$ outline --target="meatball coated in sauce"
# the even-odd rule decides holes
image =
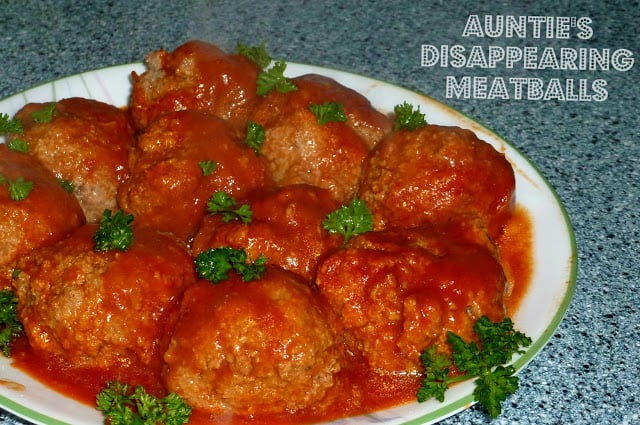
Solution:
[[[132,73],[133,87],[130,103],[130,107],[136,127],[141,130],[145,129],[159,116],[173,111],[186,110],[194,110],[213,115],[228,121],[234,130],[242,131],[246,128],[248,116],[257,102],[256,81],[261,68],[241,55],[226,53],[213,44],[200,41],[190,41],[180,46],[170,53],[165,50],[159,50],[149,53],[145,60],[148,70],[141,74]]]
[[[23,122],[24,133],[9,137],[22,139],[29,144],[29,153],[37,158],[59,178],[73,183],[74,194],[78,199],[88,222],[98,222],[105,209],[116,209],[116,194],[118,186],[128,178],[127,152],[134,142],[133,130],[127,113],[119,108],[99,101],[81,98],[68,98],[56,102],[51,121],[39,123],[34,120],[32,114],[47,106],[46,104],[29,103],[15,115]]]
[[[305,75],[291,80],[298,87],[295,91],[284,93],[273,90],[263,97],[250,119],[264,127],[266,137],[260,152],[267,158],[274,181],[281,186],[293,184],[309,184],[331,190],[339,202],[345,203],[355,194],[362,164],[370,149],[387,133],[390,126],[386,117],[373,109],[364,97],[328,78],[315,75]],[[326,102],[342,103],[348,122],[331,122],[320,125],[316,116],[310,109],[310,104],[320,105]]]
[[[292,79],[298,88],[306,91],[306,99],[312,103],[320,104],[328,101],[337,103],[343,106],[347,119],[346,124],[354,130],[365,142],[370,150],[391,132],[393,123],[388,116],[380,112],[372,106],[369,100],[359,93],[339,83],[334,79],[318,74],[307,74]]]
[[[18,313],[30,345],[39,353],[65,358],[70,367],[107,369],[138,364],[157,370],[161,367],[161,357],[168,344],[169,333],[176,319],[182,295],[186,287],[195,282],[195,273],[192,259],[185,247],[173,237],[148,228],[134,228],[134,241],[127,251],[94,252],[93,236],[98,225],[85,225],[56,245],[34,251],[20,260],[16,266],[21,270],[14,283],[18,300]]]
[[[371,369],[381,374],[416,373],[420,371],[419,353],[435,343],[442,352],[447,351],[446,333],[451,330],[467,340],[471,339],[473,323],[484,314],[494,321],[504,318],[503,294],[506,282],[500,264],[487,249],[428,228],[416,228],[365,233],[353,238],[345,248],[328,257],[319,266],[316,282],[321,292],[327,299],[342,324],[345,341],[352,351],[363,355]]]
[[[454,221],[477,221],[477,226],[487,229],[490,236],[495,236],[512,212],[514,203],[515,179],[513,169],[504,156],[470,131],[455,127],[429,125],[413,131],[398,131],[378,145],[365,165],[359,194],[373,213],[375,229],[391,227],[411,227],[431,223],[446,223]]]
[[[309,280],[314,279],[318,260],[341,244],[342,237],[328,234],[322,227],[322,222],[329,213],[339,206],[327,190],[307,185],[293,185],[284,187],[272,193],[268,193],[248,200],[253,214],[250,225],[235,221],[224,223],[216,216],[207,216],[193,240],[192,249],[195,255],[209,248],[228,246],[235,248],[244,248],[250,258],[255,259],[261,254],[269,259],[269,264],[276,265],[296,273]]]
[[[242,198],[265,185],[268,180],[264,159],[259,156],[250,148],[242,145],[233,135],[227,124],[220,118],[191,111],[180,111],[164,115],[151,125],[147,131],[139,136],[137,146],[131,155],[131,178],[119,188],[118,199],[121,207],[134,214],[137,222],[165,231],[171,232],[186,242],[192,237],[206,212],[206,202],[215,191],[223,191],[236,198]],[[200,164],[204,161],[213,161],[215,168],[211,174],[206,176]]]
[[[201,281],[186,291],[182,305],[180,318],[165,356],[164,380],[168,389],[183,397],[191,406],[211,413],[225,415],[254,415],[291,412],[322,405],[331,388],[338,384],[337,372],[341,369],[341,353],[334,333],[316,293],[296,275],[275,267],[269,267],[259,280],[243,283],[238,275],[230,275],[230,279],[216,285]]]
[[[84,214],[76,198],[62,188],[53,174],[39,163],[35,157],[10,150],[5,144],[0,144],[0,176],[12,182],[22,177],[24,181],[32,183],[32,188],[27,197],[21,200],[12,200],[9,194],[8,183],[0,184],[0,232],[2,239],[0,246],[0,266],[9,265],[12,261],[36,248],[54,244],[85,223]]]

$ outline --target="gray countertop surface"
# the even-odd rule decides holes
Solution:
[[[563,201],[574,227],[578,251],[577,281],[573,299],[562,323],[541,353],[520,373],[521,389],[505,403],[503,413],[495,424],[640,424],[640,323],[639,308],[640,188],[639,63],[626,70],[621,60],[607,70],[566,70],[510,68],[502,65],[489,69],[437,65],[421,66],[422,45],[523,47],[585,49],[627,50],[638,59],[640,8],[639,1],[450,1],[286,1],[208,0],[140,1],[4,0],[0,4],[0,98],[57,78],[107,66],[141,61],[147,52],[160,48],[171,50],[189,39],[204,39],[230,51],[240,42],[255,44],[266,41],[269,52],[276,58],[340,69],[386,81],[432,96],[479,120],[513,144],[537,165]],[[585,84],[584,96],[592,100],[536,100],[525,93],[519,100],[512,91],[508,100],[446,97],[446,76],[468,76],[486,77],[490,85],[496,78],[522,77],[539,79],[547,87],[556,78],[565,89],[571,79],[576,89]],[[525,37],[478,37],[472,26],[467,26],[469,15],[498,17],[503,15],[553,18],[555,32],[548,38],[546,30],[551,20],[545,18],[538,38],[531,23]],[[481,410],[473,407],[443,421],[447,424],[482,424],[490,422]],[[28,424],[6,412],[0,413],[0,424]],[[605,81],[606,100],[598,99],[598,93],[596,80]]]

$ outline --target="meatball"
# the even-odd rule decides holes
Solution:
[[[193,110],[211,114],[226,120],[236,130],[242,130],[246,127],[248,116],[257,102],[256,83],[260,67],[241,55],[225,53],[215,45],[201,41],[190,41],[177,48],[171,53],[161,49],[148,54],[145,59],[148,70],[139,75],[135,71],[132,75],[133,86],[130,103],[133,118],[137,129],[144,129],[159,116],[168,112],[183,110]]]
[[[195,282],[195,272],[192,258],[183,244],[173,237],[148,228],[134,228],[134,241],[127,251],[95,252],[93,238],[98,225],[87,224],[56,245],[36,250],[18,262],[20,272],[14,282],[18,301],[18,313],[30,345],[38,352],[64,358],[72,368],[96,368],[104,370],[127,367],[131,364],[150,368],[159,372],[162,355],[167,346],[171,329],[179,311],[179,305],[185,288]]]
[[[329,213],[339,206],[327,190],[307,185],[284,186],[274,193],[267,193],[250,201],[252,213],[251,224],[245,224],[235,220],[224,224],[218,216],[207,216],[195,237],[192,246],[193,253],[197,254],[207,249],[222,246],[230,246],[234,248],[244,248],[250,258],[256,258],[262,253],[268,258],[270,263],[296,273],[309,280],[314,279],[318,260],[341,244],[341,236],[328,234],[322,227],[322,222]]]
[[[514,207],[515,179],[513,169],[504,156],[487,143],[481,140],[471,131],[455,127],[429,125],[413,131],[398,131],[378,145],[366,162],[358,196],[364,200],[373,214],[375,228],[420,226],[429,223],[443,223],[472,220],[477,221],[477,226],[487,229],[490,235],[495,237]]]
[[[10,150],[5,144],[0,144],[0,180],[5,180],[0,186],[0,232],[2,239],[0,246],[0,265],[9,265],[12,261],[36,248],[57,242],[85,223],[85,218],[83,212],[76,198],[61,187],[53,174],[39,163],[35,157]],[[25,199],[15,200],[10,197],[8,184],[21,178],[33,186]]]
[[[471,338],[473,323],[484,314],[494,321],[504,318],[503,294],[505,287],[505,278],[500,264],[492,254],[482,246],[456,239],[442,232],[426,228],[383,230],[362,234],[352,239],[347,247],[326,258],[319,266],[316,283],[338,316],[346,342],[351,351],[362,354],[371,369],[378,374],[418,373],[420,369],[419,353],[433,344],[442,352],[447,352],[446,340],[447,331],[455,332],[465,339]]]
[[[120,207],[134,214],[138,223],[143,223],[161,230],[172,232],[181,239],[187,241],[192,237],[206,212],[206,202],[215,191],[223,191],[234,197],[242,198],[267,184],[268,176],[264,159],[234,138],[227,124],[220,118],[192,111],[180,111],[164,115],[152,124],[147,131],[139,136],[137,146],[130,158],[132,177],[119,188],[118,197]],[[213,167],[211,174],[203,172],[202,163],[210,160]]]
[[[43,122],[34,120],[33,114],[46,108],[47,104],[30,103],[24,106],[15,116],[23,122],[24,134],[12,135],[8,139],[19,138],[27,142],[29,146],[29,153],[36,157],[59,178],[73,183],[74,193],[78,199],[88,222],[98,222],[104,209],[116,209],[116,189],[128,176],[127,158],[129,149],[134,143],[133,129],[126,112],[118,108],[99,101],[81,98],[69,98],[56,102],[52,118]]]
[[[193,407],[217,414],[257,415],[262,414],[292,412],[324,403],[334,386],[338,384],[337,374],[341,367],[341,352],[323,306],[308,285],[293,274],[272,266],[257,281],[243,282],[238,275],[231,275],[230,279],[216,285],[202,281],[187,290],[182,305],[180,318],[165,356],[163,376],[167,389],[180,395]]]
[[[365,98],[331,79],[315,75],[307,75],[291,79],[298,89],[284,94],[274,90],[265,95],[253,113],[251,120],[259,124],[264,128],[266,136],[260,152],[268,159],[272,176],[277,185],[310,184],[331,190],[339,202],[344,203],[355,194],[362,164],[370,149],[388,130],[388,119],[373,109]],[[316,116],[310,109],[310,105],[322,105],[326,102],[338,103],[343,106],[347,122],[334,121],[320,125]]]
[[[306,92],[300,100],[318,104],[330,101],[342,105],[347,119],[346,124],[354,130],[362,139],[370,150],[392,131],[393,121],[386,115],[375,109],[367,98],[355,91],[341,84],[329,77],[317,74],[307,74],[292,79],[298,88]],[[275,99],[276,105],[281,108],[285,105],[278,105],[283,100]]]

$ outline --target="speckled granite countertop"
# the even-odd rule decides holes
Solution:
[[[511,46],[531,46],[561,48],[627,49],[638,58],[639,1],[498,1],[486,2],[402,1],[302,1],[262,2],[241,0],[143,1],[110,1],[106,2],[7,0],[0,7],[0,98],[56,78],[111,65],[140,61],[147,52],[162,47],[170,50],[189,39],[200,37],[231,51],[239,40],[252,44],[265,40],[273,57],[356,72],[428,94],[481,121],[515,145],[539,167],[563,200],[576,231],[579,267],[574,297],[566,317],[546,348],[521,373],[521,390],[509,399],[497,424],[639,424],[640,364],[640,298],[638,287],[640,240],[640,181],[639,64],[625,70],[622,60],[607,71],[593,70],[509,69],[505,67],[464,69],[441,65],[421,66],[422,45]],[[488,76],[489,85],[498,77],[522,76],[540,79],[546,85],[557,77],[566,91],[566,79],[574,79],[576,93],[584,80],[583,98],[591,96],[590,100],[555,100],[537,100],[525,93],[521,100],[511,91],[508,99],[446,98],[446,76]],[[550,20],[541,21],[541,34],[536,39],[531,23],[526,39],[502,37],[478,37],[467,21],[469,14],[553,17],[555,32],[548,38],[546,30]],[[481,424],[489,422],[481,411],[473,407],[443,422],[447,424]],[[2,411],[0,423],[15,424],[25,423]],[[599,91],[594,80],[606,81]],[[606,92],[606,100],[597,99]]]

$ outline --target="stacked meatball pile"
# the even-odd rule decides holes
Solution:
[[[33,182],[32,194],[19,202],[0,192],[0,230],[5,240],[0,250],[3,283],[17,293],[19,313],[30,346],[42,355],[62,358],[71,368],[143,368],[159,376],[166,391],[179,393],[194,408],[215,415],[289,414],[313,410],[321,417],[345,393],[356,406],[361,395],[353,376],[389,377],[414,380],[420,375],[419,352],[434,344],[446,351],[444,339],[449,329],[467,338],[476,319],[485,314],[496,321],[504,316],[503,295],[507,285],[494,241],[513,211],[515,184],[513,170],[502,154],[467,130],[430,125],[411,131],[393,129],[393,118],[374,109],[365,97],[329,78],[313,74],[290,78],[296,90],[257,95],[257,78],[264,69],[241,54],[227,53],[208,43],[192,40],[172,51],[158,50],[146,56],[147,71],[132,75],[133,88],[129,107],[125,111],[96,101],[77,98],[57,101],[52,119],[44,123],[33,119],[33,113],[46,105],[28,104],[18,114],[25,131],[6,138],[26,141],[28,152],[16,152],[0,145],[0,173],[9,180],[21,176]],[[244,248],[249,258],[268,257],[267,271],[257,280],[246,283],[235,274],[217,285],[197,277],[193,259],[200,253],[216,247]],[[133,214],[134,243],[126,252],[95,252],[91,240],[105,209]],[[328,214],[357,197],[365,202],[374,218],[374,229],[344,242],[341,236],[326,232],[322,223]],[[207,211],[207,202],[213,193],[222,191],[252,208],[251,223],[225,220]],[[320,124],[309,105],[335,102],[343,107],[346,120]],[[250,123],[261,125],[265,136],[259,151],[243,143]],[[71,182],[72,192],[63,190],[58,181]],[[213,172],[203,172],[202,163],[214,164]]]

